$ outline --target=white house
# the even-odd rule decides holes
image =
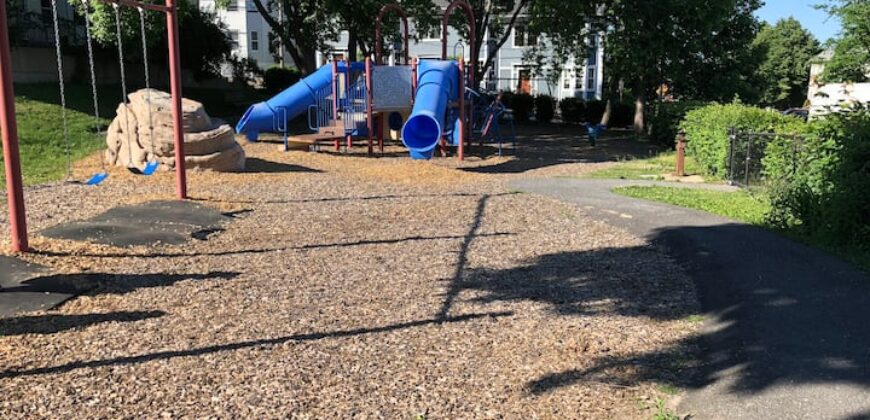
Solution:
[[[861,103],[866,104],[870,103],[870,83],[823,83],[820,78],[825,68],[825,63],[833,57],[833,50],[829,49],[817,56],[812,63],[808,93],[809,115],[813,117],[825,114],[838,109]]]
[[[576,97],[589,100],[601,99],[603,87],[603,68],[604,50],[599,36],[591,37],[589,57],[566,64],[558,83],[549,83],[542,78],[533,77],[530,67],[522,61],[525,51],[542,40],[546,36],[531,33],[526,26],[521,15],[508,40],[499,50],[494,64],[484,79],[486,87],[492,90],[520,91],[532,94],[547,94],[557,98]],[[246,57],[253,59],[264,69],[276,63],[276,59],[268,49],[269,27],[250,0],[230,0],[236,3],[226,10],[216,10],[214,0],[200,0],[200,7],[217,13],[218,17],[226,24],[235,43],[234,52],[240,58]],[[441,58],[440,29],[422,36],[419,42],[410,41],[410,55],[422,58]],[[343,32],[338,40],[331,43],[331,51],[318,53],[317,59],[319,63],[325,63],[333,57],[346,57],[347,33]],[[467,58],[471,50],[452,28],[448,34],[448,55],[455,56],[461,54]],[[481,58],[485,57],[491,45],[488,32],[483,43]],[[285,53],[284,62],[293,63]],[[449,2],[438,0],[443,8]],[[411,21],[412,37],[416,31]]]

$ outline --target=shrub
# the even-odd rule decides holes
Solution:
[[[601,121],[603,116],[606,109],[606,101],[594,100],[592,101],[587,101],[585,105],[586,109],[586,113],[585,118],[586,122],[590,124],[599,124]]]
[[[538,122],[548,123],[553,120],[555,112],[555,100],[553,97],[546,95],[540,95],[535,98],[535,115]]]
[[[559,105],[562,122],[573,123],[579,123],[584,121],[585,115],[585,103],[577,98],[570,97],[560,100]]]
[[[523,93],[503,92],[502,101],[506,107],[512,110],[515,121],[520,122],[525,122],[530,120],[533,111],[535,103],[534,97],[529,94]]]
[[[634,104],[613,101],[611,107],[611,116],[608,125],[612,127],[628,127],[633,125],[634,119],[634,113],[635,109]]]
[[[729,144],[729,129],[733,128],[741,131],[758,132],[796,133],[804,131],[806,123],[798,119],[780,114],[775,112],[736,103],[724,105],[713,104],[687,112],[685,117],[679,127],[686,131],[688,140],[687,153],[691,155],[700,163],[705,166],[710,174],[721,176],[726,173]],[[762,151],[759,155],[764,156]]]
[[[832,245],[852,245],[870,251],[870,185],[870,124],[870,110],[865,109],[847,113],[830,115],[809,125],[810,133],[803,142],[797,143],[785,138],[777,138],[768,147],[763,163],[765,174],[770,184],[769,192],[773,208],[767,220],[775,226],[798,230],[801,234]]]
[[[666,102],[657,104],[653,109],[649,122],[650,136],[650,140],[655,143],[672,148],[675,147],[675,139],[678,132],[680,123],[685,117],[687,112],[708,105],[708,102],[696,101],[682,101],[678,102]]]
[[[272,66],[267,69],[263,76],[264,87],[268,93],[277,93],[291,86],[299,81],[303,77],[300,71],[294,68],[278,66]]]

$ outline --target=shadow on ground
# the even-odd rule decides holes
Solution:
[[[180,281],[191,280],[230,280],[235,278],[241,273],[216,271],[203,274],[123,274],[101,273],[57,274],[37,277],[24,281],[19,286],[3,288],[3,293],[9,294],[18,292],[79,295],[84,294],[94,295],[99,294],[124,294],[143,288],[170,286]]]
[[[269,161],[253,157],[248,157],[245,161],[245,173],[281,173],[296,172],[319,173],[323,171],[303,166]]]
[[[162,311],[121,311],[119,312],[69,315],[55,314],[28,316],[21,316],[10,318],[0,319],[0,336],[5,336],[31,334],[51,334],[63,331],[81,328],[96,324],[114,322],[131,322],[160,317],[167,314]]]
[[[711,320],[700,335],[657,351],[620,358],[601,358],[589,369],[554,372],[527,384],[530,393],[543,394],[558,388],[585,381],[608,382],[617,385],[631,385],[645,381],[673,384],[686,389],[698,389],[716,383],[726,374],[733,380],[726,391],[735,394],[754,394],[778,385],[852,384],[870,386],[870,297],[870,282],[849,270],[827,272],[823,275],[809,275],[813,261],[806,260],[807,267],[783,265],[785,258],[774,255],[760,255],[738,267],[724,265],[710,249],[686,247],[674,252],[680,261],[703,261],[690,264],[688,271],[697,286],[704,313]],[[545,256],[530,266],[506,272],[481,273],[466,280],[470,287],[489,291],[491,300],[527,299],[551,303],[553,310],[567,314],[586,314],[602,310],[583,304],[608,299],[614,300],[612,310],[622,315],[677,318],[689,315],[685,308],[670,307],[668,295],[675,292],[667,282],[655,283],[638,268],[627,280],[616,274],[637,265],[645,251],[642,247]],[[655,243],[668,243],[670,248],[687,238],[749,238],[754,228],[736,224],[706,227],[685,227],[661,229],[650,239]],[[764,264],[774,275],[756,270],[754,264]],[[726,276],[738,276],[742,281],[724,281]],[[528,284],[529,279],[537,279],[534,286]]]
[[[517,144],[516,149],[508,143],[504,144],[503,155],[517,158],[495,165],[461,168],[465,171],[479,173],[522,173],[537,169],[561,164],[607,162],[627,158],[644,158],[656,154],[659,148],[653,144],[637,141],[632,133],[621,130],[609,131],[600,138],[596,146],[592,147],[589,143],[583,126],[563,124],[541,124],[543,125],[517,126]],[[492,144],[471,147],[469,153],[480,157],[491,157],[497,155],[497,146]]]
[[[18,370],[13,369],[0,372],[0,379],[34,375],[62,373],[84,368],[93,368],[107,366],[116,366],[136,364],[179,357],[199,356],[249,348],[267,347],[295,341],[308,341],[332,338],[340,338],[371,334],[378,334],[420,327],[428,325],[467,322],[480,319],[508,317],[514,314],[510,312],[494,312],[492,313],[477,313],[455,316],[444,319],[436,318],[426,319],[375,327],[321,332],[303,333],[274,338],[237,342],[185,350],[167,351],[131,356],[88,361],[79,361],[56,366]]]

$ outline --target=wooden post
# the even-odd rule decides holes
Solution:
[[[685,150],[687,141],[685,132],[681,130],[678,134],[676,138],[676,166],[675,175],[679,177],[685,177]]]

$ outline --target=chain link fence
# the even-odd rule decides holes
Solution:
[[[807,136],[795,134],[784,134],[769,132],[751,132],[732,129],[729,132],[729,144],[727,166],[727,179],[729,184],[747,188],[764,186],[766,182],[763,161],[768,146],[773,142],[781,139],[786,140],[791,149],[791,163],[793,170],[797,170],[801,152]]]

